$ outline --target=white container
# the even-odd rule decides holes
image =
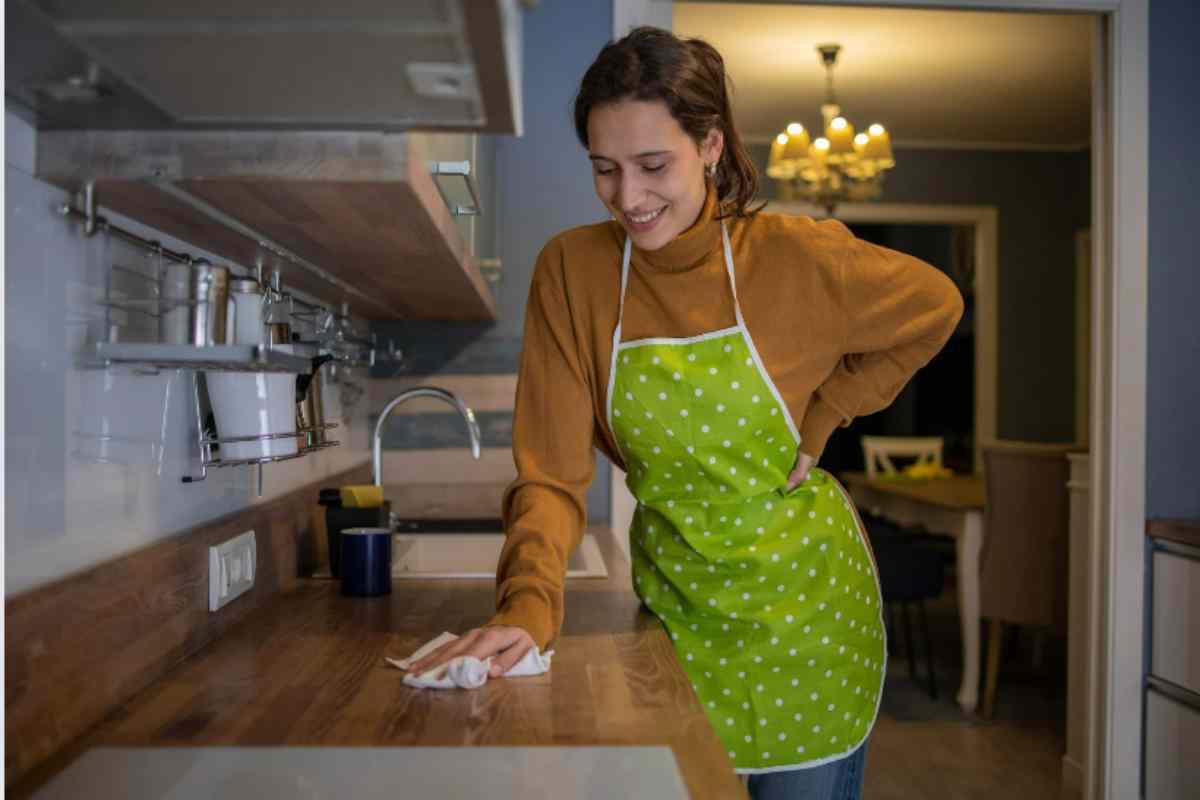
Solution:
[[[230,284],[227,316],[226,321],[226,342],[239,345],[262,345],[265,338],[263,314],[263,295],[259,284],[253,279],[234,279]]]
[[[296,432],[296,375],[292,373],[255,373],[209,372],[207,376],[208,391],[220,439]],[[229,442],[220,444],[220,456],[222,460],[254,459],[295,455],[298,451],[298,438],[294,436],[241,442]],[[290,353],[292,347],[279,345],[278,350]]]

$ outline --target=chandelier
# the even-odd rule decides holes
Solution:
[[[877,199],[881,195],[885,171],[895,166],[888,133],[881,124],[875,123],[856,135],[854,126],[842,115],[833,90],[833,70],[841,46],[836,43],[817,46],[826,70],[826,101],[821,108],[824,125],[823,135],[811,141],[809,131],[798,122],[793,122],[772,141],[766,174],[786,187],[784,199],[799,198],[824,207],[831,217],[838,202]]]

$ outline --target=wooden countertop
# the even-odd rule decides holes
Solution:
[[[544,676],[493,681],[476,691],[417,690],[402,685],[402,672],[384,663],[384,656],[403,657],[442,631],[461,632],[487,621],[494,606],[492,581],[398,581],[389,597],[366,599],[342,598],[334,581],[302,580],[299,587],[235,626],[219,640],[186,661],[11,789],[13,797],[27,796],[91,746],[305,745],[368,746],[670,745],[692,798],[747,797],[683,672],[660,622],[642,609],[631,587],[628,563],[613,544],[607,528],[594,528],[611,576],[568,581],[565,626],[556,644],[552,670]]]
[[[1149,537],[1162,539],[1196,547],[1200,547],[1200,519],[1153,519],[1147,521],[1146,532]]]

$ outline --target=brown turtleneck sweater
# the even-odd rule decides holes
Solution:
[[[728,219],[738,294],[747,326],[767,369],[800,429],[802,452],[818,458],[834,428],[889,405],[909,379],[943,347],[964,310],[960,293],[946,275],[920,260],[858,239],[839,221],[761,213],[748,218]],[[554,237],[539,254],[528,300],[514,417],[513,451],[518,477],[506,492],[503,505],[506,539],[497,574],[497,613],[488,624],[522,626],[542,649],[556,637],[564,616],[563,587],[567,555],[580,543],[586,515],[586,492],[593,478],[593,446],[623,467],[605,412],[612,337],[617,318],[624,231],[615,220],[568,230]],[[691,228],[657,251],[633,250],[621,340],[655,337],[689,337],[737,324],[724,261],[714,192],[710,191],[704,210]]]

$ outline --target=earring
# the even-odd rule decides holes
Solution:
[[[710,164],[706,168],[706,172],[709,177],[715,177],[717,170],[717,165],[715,162]]]

